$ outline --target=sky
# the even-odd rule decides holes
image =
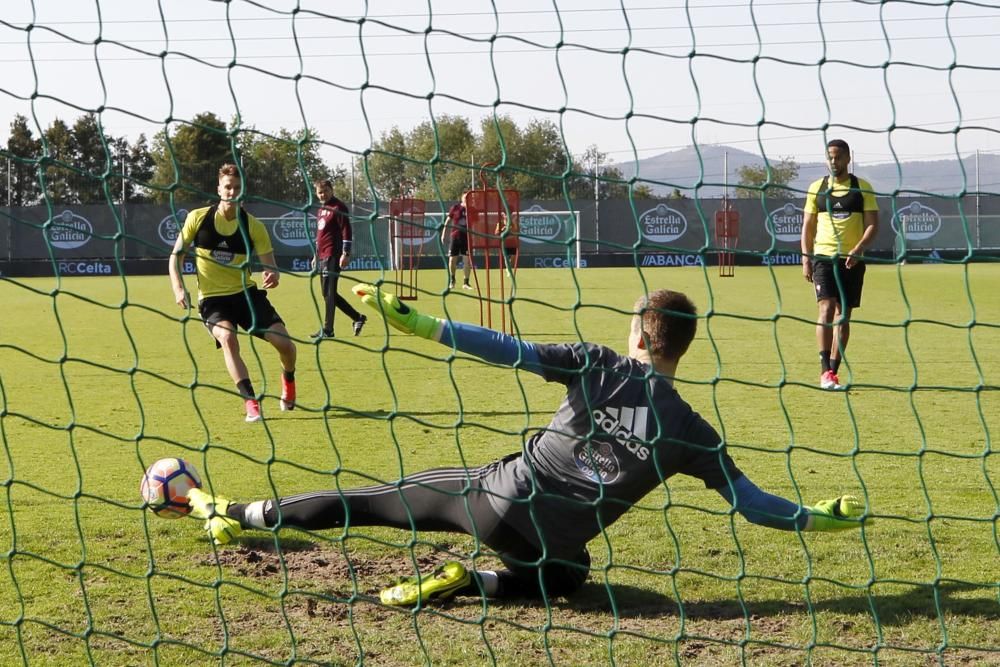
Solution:
[[[571,152],[580,156],[592,144],[618,164],[700,144],[729,145],[771,158],[822,161],[826,139],[845,138],[852,144],[855,164],[942,159],[1000,150],[1000,112],[1000,2],[802,0],[432,0],[260,0],[2,0],[0,14],[0,141],[6,142],[10,118],[19,113],[31,118],[37,133],[58,117],[70,123],[87,111],[96,111],[112,136],[152,136],[172,123],[210,110],[226,121],[233,117],[264,132],[312,127],[325,141],[321,154],[330,165],[347,164],[351,154],[366,151],[392,126],[404,131],[444,113],[468,117],[475,127],[494,113],[512,116],[522,126],[536,118],[557,124]]]

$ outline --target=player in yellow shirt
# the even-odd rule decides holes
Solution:
[[[848,172],[851,159],[849,146],[844,140],[834,139],[827,144],[827,160],[831,174],[810,184],[805,202],[801,241],[803,276],[814,285],[818,306],[816,335],[821,361],[820,385],[823,389],[838,390],[843,389],[837,373],[850,336],[850,318],[852,310],[860,306],[865,272],[864,251],[874,240],[878,230],[878,208],[873,189],[869,183]]]
[[[235,164],[224,164],[219,170],[218,194],[221,200],[218,204],[193,210],[188,215],[173,249],[169,264],[170,279],[177,305],[187,309],[190,301],[182,279],[181,261],[192,245],[199,289],[199,312],[205,325],[223,352],[226,367],[245,403],[247,423],[261,420],[260,407],[250,379],[247,367],[240,354],[237,326],[269,342],[279,353],[282,370],[281,410],[292,410],[295,404],[295,370],[297,350],[282,320],[269,301],[265,292],[257,287],[251,278],[250,257],[255,253],[263,265],[262,286],[265,290],[277,287],[280,275],[276,267],[271,241],[263,223],[246,212],[237,202],[242,189],[242,179]]]

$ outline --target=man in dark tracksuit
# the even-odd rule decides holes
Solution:
[[[349,265],[352,246],[352,230],[347,205],[334,195],[332,181],[328,179],[317,179],[314,183],[316,197],[323,203],[317,216],[316,254],[312,267],[320,272],[322,283],[322,292],[325,304],[325,314],[323,328],[310,336],[314,338],[334,338],[334,318],[337,307],[352,319],[354,336],[359,335],[367,319],[355,309],[338,293],[337,288],[341,271]]]

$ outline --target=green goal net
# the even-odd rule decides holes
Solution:
[[[50,3],[9,0],[0,11],[0,118],[8,129],[0,147],[0,394],[0,665],[652,664],[853,665],[1000,664],[1000,290],[1000,169],[993,48],[1000,9],[980,2],[767,1],[634,3],[357,3],[214,1]],[[591,542],[589,579],[574,595],[533,600],[461,597],[404,608],[383,605],[381,588],[454,559],[482,571],[503,567],[482,539],[462,534],[354,526],[312,531],[279,525],[216,548],[191,516],[168,520],[151,513],[139,493],[144,470],[158,459],[181,458],[196,468],[205,489],[242,502],[385,483],[431,468],[470,469],[521,451],[565,399],[565,387],[387,327],[374,313],[357,337],[345,312],[335,315],[335,338],[311,338],[323,325],[322,276],[314,270],[318,177],[350,208],[355,253],[340,279],[340,294],[361,309],[350,288],[359,282],[392,284],[397,252],[386,217],[390,201],[402,195],[426,202],[419,255],[419,311],[458,322],[479,322],[482,295],[448,287],[441,214],[471,189],[519,191],[519,262],[504,300],[516,338],[537,343],[592,342],[625,352],[635,298],[662,287],[687,293],[698,307],[698,332],[673,382],[680,396],[716,428],[737,465],[764,490],[804,505],[850,493],[866,506],[863,528],[836,533],[780,532],[752,524],[693,477],[672,476]],[[239,165],[242,204],[268,231],[281,281],[268,295],[297,346],[297,409],[280,411],[282,368],[270,343],[241,331],[236,338],[264,418],[246,424],[243,401],[196,307],[178,307],[167,276],[168,257],[189,212],[217,200],[217,171],[224,161]],[[825,146],[836,137],[851,142],[854,172],[871,184],[879,210],[860,307],[853,311],[838,393],[820,389],[815,294],[800,265],[807,188],[826,173]],[[739,220],[736,246],[720,243],[717,220],[727,210]],[[720,247],[733,251],[736,275],[719,276]],[[196,295],[189,254],[184,283]]]

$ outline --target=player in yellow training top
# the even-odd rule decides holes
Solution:
[[[827,144],[827,160],[831,174],[810,184],[805,202],[801,241],[803,274],[806,280],[814,284],[818,306],[816,333],[822,367],[820,385],[823,389],[838,390],[843,389],[837,374],[850,334],[851,310],[860,306],[865,270],[863,251],[874,241],[878,227],[878,208],[873,189],[869,183],[847,171],[851,160],[849,146],[844,140],[834,139]]]
[[[176,301],[183,309],[189,307],[189,298],[184,286],[180,264],[192,244],[199,289],[199,312],[204,323],[223,353],[227,369],[245,403],[247,423],[261,420],[260,407],[250,380],[247,366],[241,358],[236,326],[240,326],[252,335],[265,339],[278,351],[283,371],[282,378],[281,410],[292,410],[295,404],[295,368],[297,351],[280,316],[269,302],[266,293],[258,288],[251,278],[250,257],[255,253],[264,267],[262,271],[262,287],[267,290],[278,286],[279,279],[270,238],[262,222],[247,213],[237,202],[242,190],[242,179],[235,164],[223,164],[218,173],[219,203],[190,211],[173,249],[169,264],[170,279]]]

